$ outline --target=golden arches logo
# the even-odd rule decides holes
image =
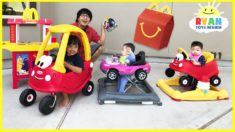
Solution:
[[[25,8],[25,11],[24,9],[22,19],[25,20],[31,20],[29,21],[36,20],[36,22],[39,18],[38,17],[38,13],[36,9],[34,8]]]
[[[153,3],[147,8],[151,10],[154,8],[156,9],[156,11],[163,12],[167,11],[165,12],[171,15],[172,13],[172,12],[171,8],[167,5],[163,6],[160,10],[158,4],[159,3]]]
[[[148,38],[153,38],[157,36],[160,31],[161,33],[161,28],[159,27],[157,27],[157,31],[152,35],[147,35],[144,31],[144,26],[143,28],[144,22],[141,22],[140,25],[141,31],[144,36]]]

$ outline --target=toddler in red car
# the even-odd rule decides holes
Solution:
[[[204,56],[202,54],[203,44],[201,42],[197,41],[193,41],[191,45],[191,52],[189,53],[189,57],[193,64],[198,66],[202,66],[205,65],[206,61]]]

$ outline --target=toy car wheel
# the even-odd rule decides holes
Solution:
[[[166,76],[169,77],[173,77],[175,73],[175,71],[170,68],[167,68],[165,71]]]
[[[147,75],[146,71],[145,71],[141,69],[139,70],[137,70],[135,74],[136,79],[140,81],[144,81],[147,77]]]
[[[118,79],[119,75],[118,71],[113,69],[112,69],[110,70],[109,70],[107,74],[107,78],[113,81]]]
[[[33,104],[35,102],[36,98],[36,92],[32,89],[25,89],[21,94],[19,100],[21,104],[25,106],[29,106]]]
[[[94,85],[92,81],[89,81],[83,89],[82,88],[82,93],[86,96],[87,96],[91,95],[94,89]]]
[[[47,96],[46,96],[40,101],[39,106],[39,110],[42,114],[47,115],[51,113],[51,111],[52,113],[56,105],[56,102],[55,97],[54,97],[50,95],[49,95]]]
[[[219,86],[221,82],[221,79],[217,76],[213,76],[212,78],[211,76],[210,83],[212,86]]]
[[[180,77],[179,82],[180,85],[184,87],[186,87],[190,86],[191,82],[191,81],[190,77],[185,76],[181,76],[183,77]]]

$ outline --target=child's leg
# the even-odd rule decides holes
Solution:
[[[102,47],[99,47],[91,57],[91,61],[94,62],[96,61],[101,54],[102,52]]]
[[[119,83],[119,87],[118,92],[120,93],[124,93],[125,91],[125,87],[128,81],[128,80],[127,76],[121,76],[120,78],[120,82],[117,83]]]
[[[69,98],[68,94],[64,93],[63,94],[63,99],[61,103],[61,107],[62,105],[63,107],[68,105],[70,101]]]

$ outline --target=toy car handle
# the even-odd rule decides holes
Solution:
[[[189,59],[189,56],[187,52],[182,48],[178,48],[177,52],[180,53],[180,52],[185,54],[186,55],[186,59]]]

